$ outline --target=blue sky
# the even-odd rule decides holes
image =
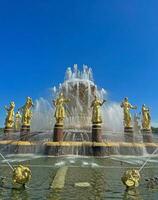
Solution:
[[[132,103],[140,106],[144,103],[151,107],[153,121],[158,123],[158,96],[157,92],[158,76],[158,0],[147,1],[143,0],[98,0],[25,0],[21,1],[1,0],[0,3],[0,72],[1,76],[0,83],[0,125],[3,124],[5,114],[4,105],[8,105],[11,100],[14,100],[18,109],[24,102],[26,97],[30,96],[35,99],[46,95],[49,88],[63,81],[64,74],[67,66],[71,66],[76,62],[79,66],[86,64],[92,67],[96,84],[106,89],[109,93],[110,99],[114,101],[120,101],[127,95]]]

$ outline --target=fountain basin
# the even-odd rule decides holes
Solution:
[[[0,147],[2,151],[8,154],[13,153],[32,153],[48,155],[56,156],[63,155],[73,155],[94,156],[100,156],[119,155],[117,154],[126,155],[143,155],[145,150],[146,151],[151,154],[158,146],[158,143],[145,143],[115,142],[85,142],[87,141],[79,142],[74,141],[66,142],[68,141],[58,142],[54,142],[48,141],[50,142],[38,141],[19,141],[7,140],[3,140],[1,141],[0,142]]]

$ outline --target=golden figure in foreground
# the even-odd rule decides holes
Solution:
[[[151,124],[151,119],[150,112],[149,108],[144,105],[146,104],[143,104],[142,107],[142,128],[145,129],[150,130],[151,129],[151,125],[150,122]]]
[[[140,182],[140,177],[141,179],[139,171],[134,169],[130,169],[130,170],[125,171],[121,179],[123,183],[127,188],[131,188],[138,187]]]
[[[95,124],[95,123],[98,124],[102,123],[102,120],[100,108],[106,101],[107,100],[103,100],[102,102],[98,99],[96,95],[95,94],[95,98],[92,102],[91,107],[93,108],[92,113],[92,123]]]
[[[18,131],[20,130],[21,124],[21,119],[22,117],[19,111],[15,114],[15,130]]]
[[[31,109],[33,105],[33,102],[31,98],[29,97],[28,96],[25,104],[22,108],[22,125],[25,126],[30,126],[31,123],[32,113]]]
[[[17,166],[15,169],[14,167],[13,174],[13,178],[12,176],[13,182],[14,183],[16,183],[24,185],[31,179],[31,171],[28,167],[21,165]]]
[[[5,127],[8,128],[14,128],[14,113],[15,103],[13,102],[11,102],[10,105],[9,109],[6,105],[5,108],[6,112],[7,110],[7,116],[5,120]]]
[[[127,96],[121,104],[122,109],[123,107],[124,113],[124,127],[131,128],[131,124],[132,118],[130,113],[130,109],[137,109],[137,107],[136,106],[132,106],[128,101],[128,100]]]
[[[56,108],[54,116],[56,120],[57,125],[58,124],[62,124],[64,123],[64,119],[66,115],[65,112],[64,104],[70,102],[70,100],[65,98],[63,94],[64,93],[60,93],[58,98],[55,100],[53,100],[53,103]]]

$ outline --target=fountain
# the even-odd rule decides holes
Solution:
[[[142,128],[140,133],[138,122],[140,118],[135,115],[133,120],[129,109],[137,109],[137,107],[130,104],[127,97],[124,100],[121,104],[117,103],[113,103],[108,100],[107,92],[103,89],[98,89],[97,85],[94,83],[92,71],[88,66],[84,65],[82,71],[79,70],[77,65],[75,63],[73,70],[69,67],[66,71],[64,82],[57,87],[52,88],[53,102],[49,102],[48,100],[41,98],[35,101],[34,106],[32,99],[28,97],[24,106],[20,108],[16,114],[14,123],[14,110],[15,104],[11,101],[10,108],[6,108],[8,113],[6,118],[3,141],[2,139],[0,142],[1,147],[8,145],[8,150],[18,153],[37,153],[49,155],[57,155],[76,154],[88,156],[103,156],[119,154],[124,155],[143,155],[146,151],[151,154],[157,146],[157,143],[153,143],[150,123],[151,121],[149,110],[144,104],[142,107]]]
[[[0,155],[2,158],[0,171],[3,176],[0,180],[0,199],[31,199],[43,199],[43,197],[47,199],[81,199],[81,195],[85,199],[111,199],[113,196],[116,199],[130,199],[129,197],[140,199],[140,196],[147,196],[149,200],[151,192],[146,191],[144,180],[149,180],[147,184],[153,187],[154,182],[145,178],[154,176],[153,180],[158,181],[154,174],[158,172],[156,166],[158,161],[157,160],[158,145],[156,136],[152,135],[151,126],[150,109],[143,104],[141,117],[135,113],[134,120],[131,114],[131,109],[135,109],[138,107],[130,105],[127,96],[121,104],[110,102],[106,91],[98,88],[93,79],[92,70],[85,65],[81,72],[75,64],[73,69],[69,68],[67,69],[64,82],[57,87],[52,87],[53,103],[41,97],[33,103],[32,99],[28,97],[23,107],[17,110],[14,120],[14,111],[15,105],[12,101],[9,108],[6,107],[7,113],[5,124],[4,133],[0,138]],[[7,178],[7,184],[4,184],[5,177],[10,175],[10,169],[12,174],[11,183],[21,185],[15,189],[9,185],[10,180]],[[127,190],[119,189],[122,187],[120,177]],[[27,185],[24,192],[24,185],[29,182],[29,188]],[[141,129],[140,126],[140,118],[141,120]],[[23,191],[17,190],[17,188]]]

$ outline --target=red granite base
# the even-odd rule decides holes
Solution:
[[[102,133],[101,124],[93,124],[92,127],[92,142],[102,142]]]
[[[54,129],[53,141],[56,142],[64,141],[63,140],[63,124],[55,124]]]
[[[152,133],[151,129],[143,129],[141,130],[143,137],[143,142],[146,143],[152,143]]]
[[[30,127],[31,126],[22,125],[20,132],[20,140],[25,141],[29,139]]]
[[[134,142],[133,128],[131,127],[125,127],[124,130],[125,142]]]

